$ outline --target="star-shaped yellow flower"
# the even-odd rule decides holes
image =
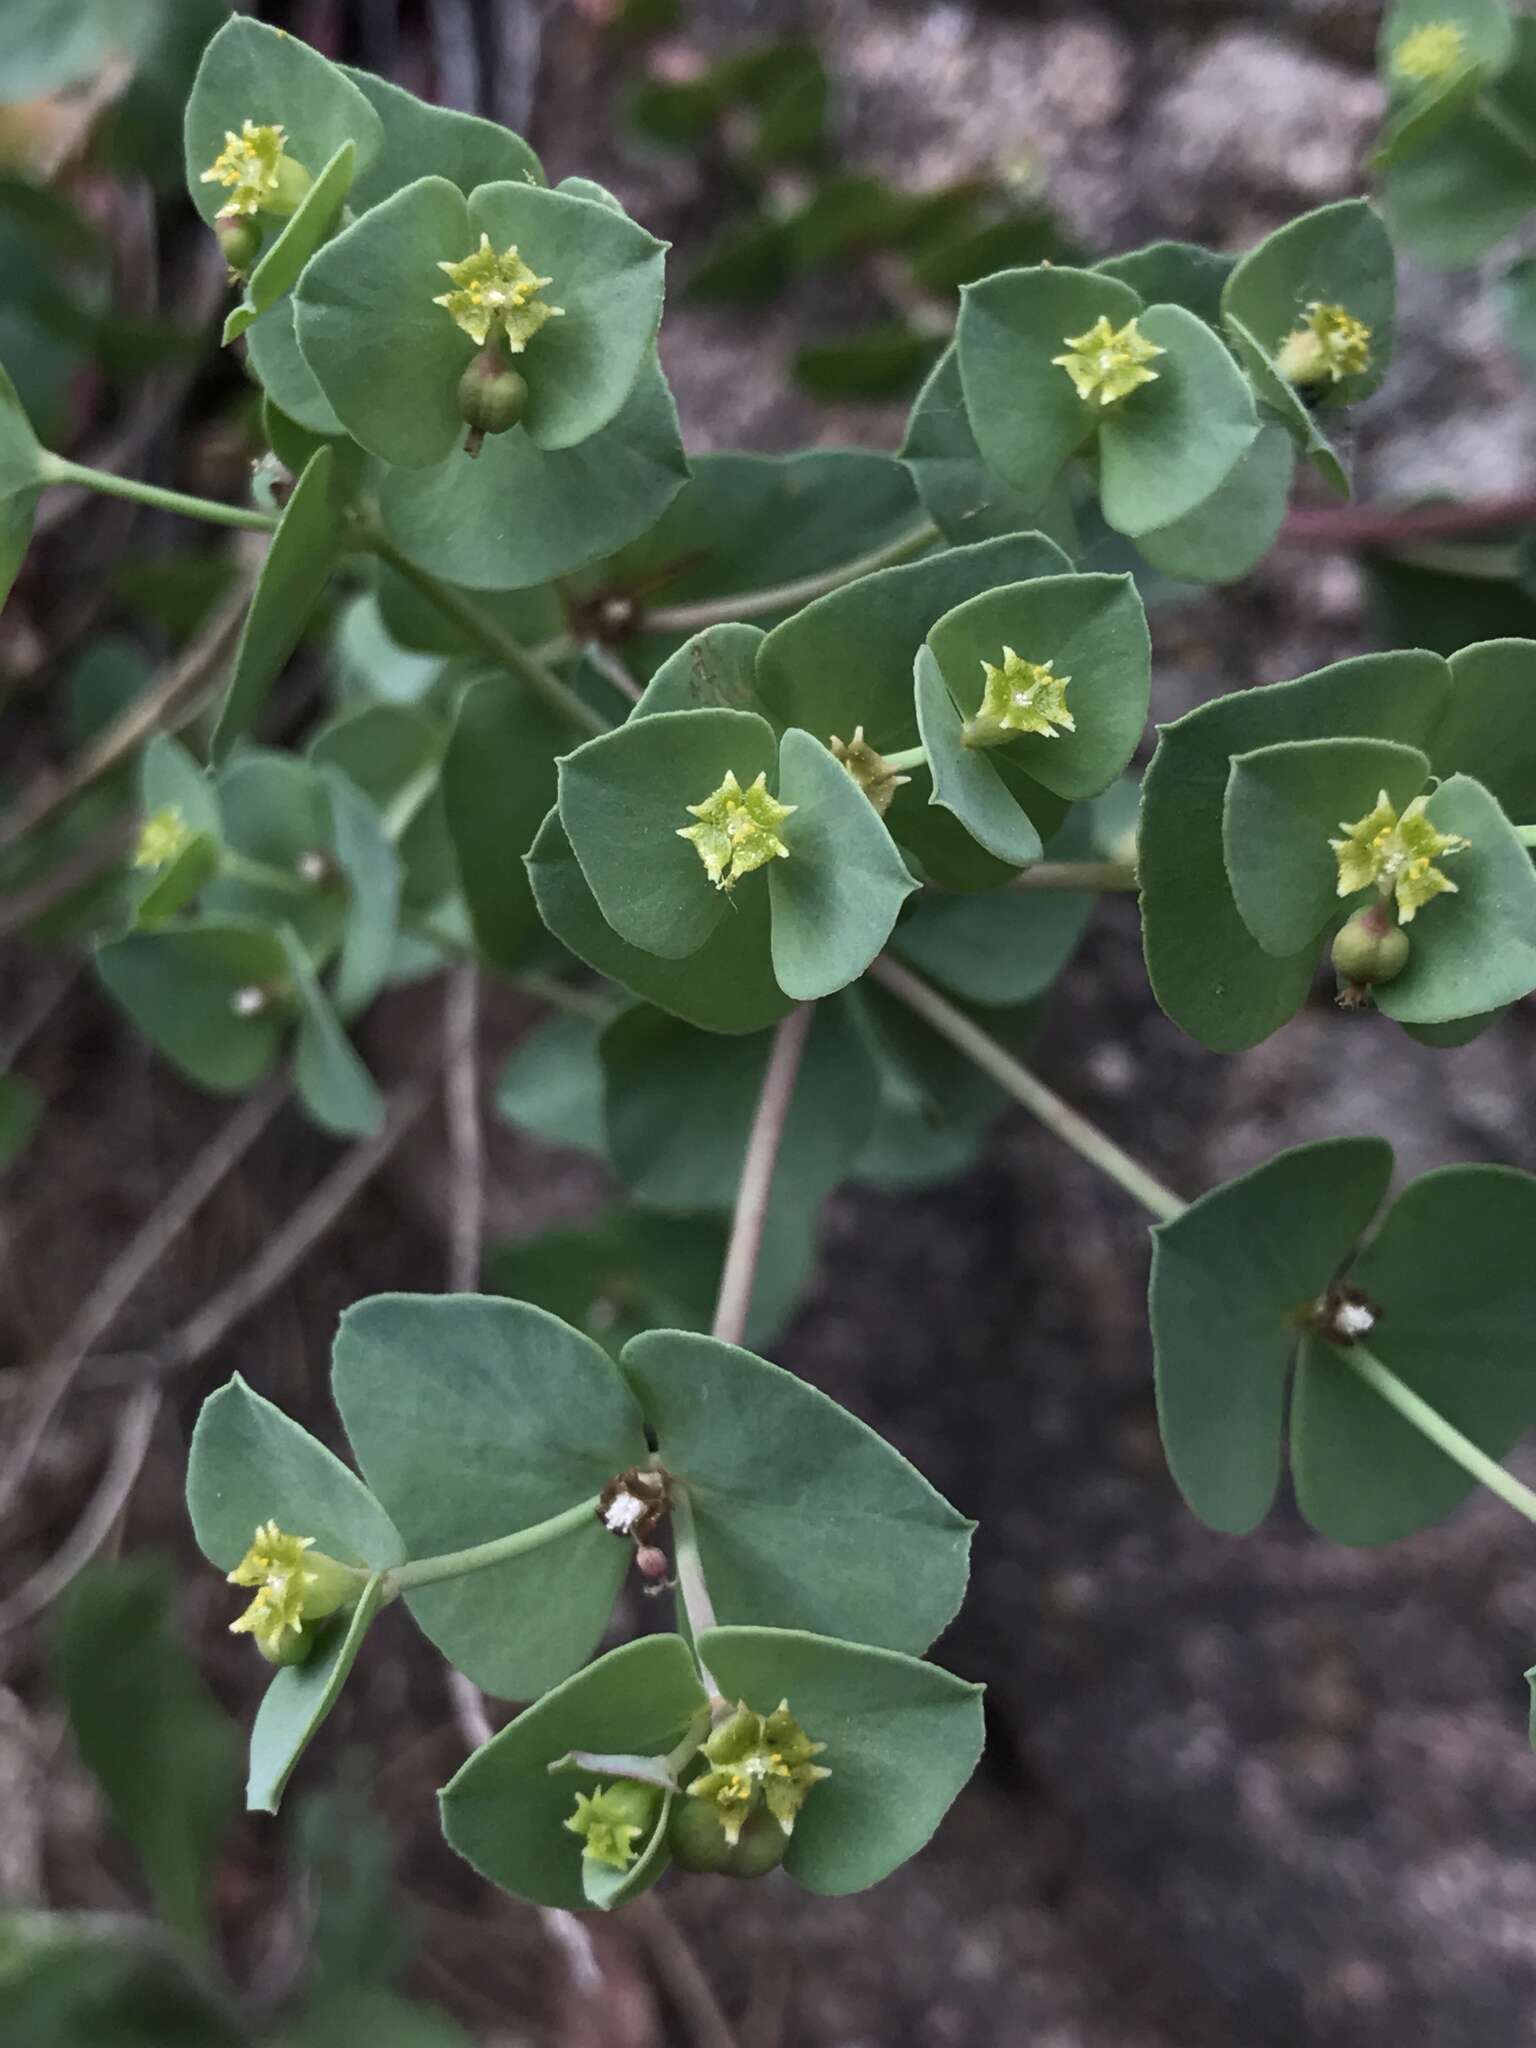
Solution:
[[[1392,52],[1390,66],[1393,75],[1410,84],[1430,83],[1447,76],[1461,65],[1465,56],[1466,36],[1463,28],[1453,21],[1434,21],[1422,24],[1403,39]]]
[[[1371,363],[1371,329],[1341,305],[1313,302],[1306,307],[1306,320],[1284,341],[1276,362],[1281,375],[1294,384],[1337,383],[1346,377],[1363,374]]]
[[[811,1741],[790,1714],[787,1700],[765,1718],[743,1704],[711,1733],[699,1749],[711,1767],[687,1785],[688,1796],[704,1800],[714,1809],[729,1845],[734,1846],[750,1813],[764,1805],[785,1836],[791,1833],[798,1813],[815,1784],[832,1773],[811,1760],[826,1750],[825,1743]]]
[[[324,1618],[357,1597],[365,1575],[314,1550],[314,1539],[285,1533],[273,1519],[257,1527],[251,1547],[227,1578],[229,1584],[255,1589],[251,1604],[230,1626],[232,1633],[251,1633],[263,1655],[273,1662],[296,1662],[306,1622]]]
[[[498,256],[484,231],[478,249],[461,261],[440,261],[437,267],[449,277],[454,289],[432,300],[446,310],[461,330],[483,348],[494,331],[503,339],[510,353],[522,353],[531,337],[552,317],[560,316],[564,310],[541,301],[536,295],[554,280],[538,276],[521,258],[515,244]]]
[[[1067,352],[1052,358],[1052,363],[1063,368],[1070,377],[1080,399],[1107,406],[1122,399],[1143,384],[1157,379],[1159,373],[1147,367],[1149,362],[1167,351],[1142,336],[1135,316],[1116,331],[1107,317],[1101,315],[1092,328],[1079,336],[1065,338]]]
[[[144,820],[134,852],[132,865],[137,869],[153,871],[169,865],[190,845],[195,836],[179,805],[168,805],[154,812]]]
[[[1004,646],[1001,666],[982,661],[985,682],[982,702],[975,716],[966,722],[963,732],[964,743],[972,747],[1000,745],[1025,732],[1052,739],[1061,730],[1075,731],[1075,719],[1066,706],[1065,693],[1072,677],[1054,675],[1052,661],[1038,664],[1025,660],[1010,647]]]
[[[1468,849],[1470,842],[1460,835],[1441,833],[1426,816],[1427,796],[1416,797],[1399,815],[1384,789],[1374,810],[1354,823],[1340,822],[1345,838],[1329,840],[1338,862],[1338,895],[1349,896],[1374,885],[1382,897],[1394,895],[1401,924],[1409,924],[1420,909],[1440,893],[1458,893],[1457,886],[1434,865],[1435,861]]]
[[[687,828],[677,828],[678,836],[693,842],[711,883],[728,891],[740,878],[776,858],[788,858],[790,850],[778,833],[778,827],[799,807],[778,802],[766,789],[766,772],[760,772],[753,783],[743,791],[733,771],[728,769],[721,786],[700,804],[684,806],[699,823]]]

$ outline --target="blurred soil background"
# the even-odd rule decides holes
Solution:
[[[800,2048],[1210,2048],[1478,2047],[1536,2039],[1536,1763],[1525,1746],[1523,1669],[1536,1649],[1536,1562],[1524,1524],[1484,1497],[1443,1528],[1378,1554],[1328,1550],[1284,1509],[1253,1539],[1219,1538],[1184,1512],[1159,1458],[1145,1320],[1145,1225],[1119,1193],[1019,1115],[1006,1117],[974,1171],[920,1198],[844,1191],[830,1201],[813,1290],[775,1355],[880,1428],[980,1525],[972,1597],[936,1654],[991,1689],[988,1755],[933,1846],[871,1895],[821,1903],[785,1884],[667,1883],[666,1896],[728,2002],[783,2003],[783,2040]],[[1170,235],[1237,250],[1307,207],[1356,192],[1381,101],[1371,67],[1377,8],[1319,0],[1053,6],[690,0],[685,27],[653,56],[678,72],[750,35],[813,32],[837,83],[835,121],[848,165],[926,187],[1027,157],[1068,236],[1096,257]],[[1145,986],[1133,905],[1108,899],[1052,1002],[1036,1063],[1050,1082],[1188,1195],[1299,1140],[1346,1131],[1388,1134],[1404,1175],[1463,1158],[1536,1166],[1536,1027],[1527,1005],[1466,1050],[1437,1054],[1315,1002],[1269,1044],[1236,1060],[1206,1054],[1159,1015]],[[464,1751],[439,1659],[393,1612],[300,1775],[314,1785],[349,1766],[396,1830],[395,1877],[421,1946],[410,1984],[496,2048],[563,2043],[639,2048],[693,2039],[649,1934],[620,1921],[594,1929],[610,1992],[594,2009],[537,1916],[477,1884],[437,1837],[433,1796]],[[1,1194],[0,1433],[20,1383],[101,1269],[230,1111],[179,1084],[66,960],[10,945],[0,966],[6,1028],[58,997],[24,1060],[49,1102],[40,1136]],[[444,1286],[452,1192],[437,1101],[276,1297],[170,1385],[120,1541],[171,1552],[185,1588],[184,1625],[224,1703],[248,1718],[264,1673],[226,1630],[229,1594],[194,1553],[180,1500],[186,1437],[203,1396],[235,1369],[334,1441],[324,1373],[336,1315],[365,1292]],[[692,263],[728,211],[717,166],[622,140],[614,99],[637,60],[603,40],[596,5],[440,0],[431,14],[339,2],[265,12],[322,46],[526,129],[552,175],[595,175]],[[1512,491],[1531,480],[1536,411],[1477,279],[1404,269],[1397,366],[1356,425],[1359,498]],[[786,366],[797,344],[855,330],[878,310],[869,276],[853,264],[746,309],[673,303],[662,344],[691,448],[898,445],[906,401],[827,405],[793,389]],[[1285,678],[1382,643],[1356,560],[1286,544],[1249,581],[1156,612],[1154,708],[1168,719],[1215,691]],[[0,1640],[0,1896],[111,1908],[133,1895],[49,1697],[35,1622]],[[110,1349],[154,1353],[204,1298],[260,1251],[337,1156],[286,1108],[117,1321]],[[27,765],[51,747],[48,646],[70,634],[120,547],[185,547],[184,527],[100,503],[47,536],[14,619],[35,671],[7,704],[8,752]],[[489,984],[480,1028],[491,1237],[514,1238],[590,1212],[604,1192],[592,1161],[524,1141],[493,1118],[489,1083],[534,1008]],[[21,1580],[68,1536],[122,1429],[122,1386],[75,1395],[4,1541],[5,1573]],[[278,1969],[289,1926],[273,1825],[242,1817],[228,1836],[219,1907],[238,1975]],[[388,996],[362,1035],[374,1071],[396,1085],[438,1048],[443,995],[431,986]],[[215,364],[140,461],[165,462],[169,436],[200,436],[179,474],[227,467]],[[500,34],[492,77],[476,61],[475,14]]]

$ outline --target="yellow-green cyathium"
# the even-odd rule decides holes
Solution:
[[[1052,739],[1062,730],[1075,731],[1075,716],[1067,709],[1065,693],[1072,677],[1055,675],[1053,662],[1031,663],[1005,644],[1001,665],[983,661],[984,691],[981,706],[962,728],[962,743],[973,748],[1002,745],[1025,733]]]
[[[1345,377],[1361,375],[1371,366],[1371,329],[1341,305],[1313,301],[1307,305],[1305,321],[1286,338],[1275,361],[1278,371],[1290,384],[1301,386],[1341,382]]]
[[[537,275],[521,257],[515,244],[498,254],[483,231],[478,248],[462,261],[441,260],[437,267],[449,278],[452,289],[432,301],[444,309],[460,329],[482,348],[496,338],[513,354],[520,353],[549,319],[563,315],[564,309],[544,301],[538,296],[554,279]]]
[[[167,866],[183,853],[196,837],[179,805],[166,805],[144,818],[133,856],[133,868],[152,872]]]
[[[564,1821],[565,1828],[583,1839],[583,1856],[620,1871],[628,1870],[655,1824],[662,1798],[661,1790],[635,1781],[619,1781],[590,1795],[577,1792],[575,1812]]]
[[[811,1740],[790,1713],[786,1699],[769,1716],[760,1715],[742,1703],[706,1737],[700,1748],[708,1768],[686,1787],[688,1798],[703,1802],[716,1816],[727,1844],[736,1845],[748,1818],[759,1809],[765,1809],[786,1839],[792,1833],[796,1818],[813,1787],[832,1773],[812,1760],[825,1751],[827,1744]]]
[[[718,889],[729,891],[741,877],[761,867],[774,858],[789,858],[790,850],[777,829],[799,807],[778,802],[767,790],[765,770],[746,789],[742,789],[733,770],[727,770],[722,784],[701,803],[684,807],[698,821],[694,826],[677,828],[677,835],[693,843],[710,881]]]
[[[1344,898],[1374,885],[1381,897],[1394,897],[1400,922],[1408,925],[1423,906],[1442,893],[1458,893],[1456,884],[1434,863],[1468,849],[1470,842],[1460,835],[1440,832],[1426,815],[1427,795],[1414,798],[1400,815],[1384,789],[1375,808],[1356,822],[1340,821],[1344,838],[1329,840],[1338,862],[1338,894]]]
[[[878,815],[885,816],[898,788],[911,782],[911,777],[894,768],[867,740],[862,724],[855,727],[851,740],[845,742],[835,734],[828,739],[828,749],[868,797]]]
[[[227,1576],[229,1584],[255,1590],[249,1606],[230,1626],[231,1632],[251,1634],[259,1651],[272,1664],[286,1665],[304,1662],[315,1645],[315,1630],[306,1626],[322,1620],[357,1602],[367,1575],[314,1549],[314,1539],[285,1532],[274,1519],[257,1526],[252,1544],[238,1565]]]
[[[1167,351],[1144,337],[1134,316],[1116,331],[1107,316],[1101,315],[1092,328],[1077,337],[1065,337],[1066,352],[1050,359],[1069,375],[1080,399],[1107,407],[1124,399],[1142,385],[1156,380],[1159,374],[1147,365]]]
[[[1457,70],[1465,59],[1466,37],[1463,27],[1452,21],[1425,22],[1405,37],[1391,53],[1390,68],[1394,77],[1411,86],[1433,83]]]
[[[309,170],[286,154],[286,131],[280,124],[257,124],[246,118],[239,133],[227,129],[224,146],[212,164],[201,174],[201,182],[223,185],[230,193],[216,217],[221,220],[263,213],[283,218],[294,213],[313,183]]]

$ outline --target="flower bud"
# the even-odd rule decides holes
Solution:
[[[763,1876],[782,1863],[790,1838],[765,1808],[747,1815],[733,1843],[716,1809],[698,1800],[684,1798],[675,1800],[669,1824],[668,1843],[674,1861],[681,1869],[700,1874],[715,1874],[745,1879]]]
[[[466,442],[467,453],[476,454],[485,434],[500,434],[517,425],[523,415],[528,395],[526,380],[494,349],[484,349],[472,359],[462,374],[458,388],[459,411],[471,430]]]
[[[865,738],[862,724],[855,727],[850,741],[845,742],[836,735],[829,738],[828,749],[866,794],[878,815],[885,815],[898,788],[910,783],[911,777],[898,771]]]

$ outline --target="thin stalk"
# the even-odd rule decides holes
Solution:
[[[462,1550],[407,1562],[392,1569],[385,1575],[394,1591],[405,1591],[459,1577],[506,1562],[532,1552],[584,1526],[596,1514],[597,1504],[595,1496],[536,1524],[497,1539]]]
[[[279,522],[275,515],[178,492],[82,465],[45,451],[40,464],[41,481],[46,485],[63,484],[83,485],[100,493],[218,525],[268,532],[275,531]]]
[[[926,745],[921,744],[883,757],[888,768],[895,771],[902,771],[928,765],[928,755]]]
[[[1068,1105],[953,1004],[888,956],[882,956],[868,971],[979,1067],[1062,1141],[1103,1172],[1161,1221],[1172,1221],[1188,1206],[1095,1126]]]
[[[716,1617],[702,1567],[691,1500],[685,1483],[674,1477],[669,1482],[669,1502],[678,1595],[686,1617],[689,1635],[697,1658],[697,1641],[701,1632],[716,1627]],[[718,1694],[718,1686],[700,1661],[700,1668],[707,1690]]]
[[[1013,886],[1024,890],[1087,891],[1135,891],[1139,885],[1134,862],[1104,860],[1100,861],[1042,861],[1015,876]]]
[[[787,1015],[777,1027],[745,1153],[713,1323],[713,1335],[722,1342],[740,1345],[745,1335],[775,1169],[813,1014],[812,1004],[800,1004]]]
[[[251,859],[226,846],[220,849],[218,873],[220,878],[299,897],[313,898],[317,884],[292,871],[264,862]]]
[[[610,730],[608,721],[567,687],[536,653],[521,644],[470,598],[420,568],[376,530],[363,536],[363,543],[475,643],[487,655],[521,678],[551,709],[591,737]]]
[[[382,828],[391,843],[397,845],[439,785],[440,765],[434,762],[424,767],[404,783],[381,815]]]
[[[1372,1354],[1358,1345],[1337,1347],[1337,1354],[1373,1391],[1442,1452],[1526,1519],[1536,1524],[1536,1494],[1491,1458]]]
[[[794,610],[862,576],[903,563],[942,538],[937,525],[926,520],[891,543],[822,572],[771,587],[691,604],[644,610],[642,624],[645,631],[691,634],[711,625],[749,619],[780,611]]]

